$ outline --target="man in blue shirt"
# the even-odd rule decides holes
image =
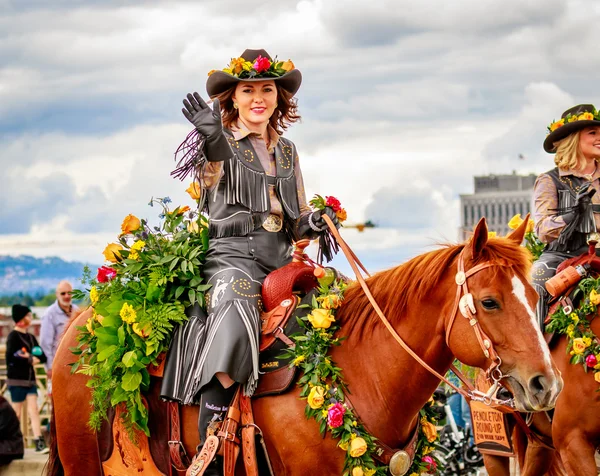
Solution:
[[[63,333],[64,327],[74,311],[78,309],[76,305],[72,304],[72,287],[69,282],[64,280],[58,283],[56,290],[56,300],[46,311],[42,319],[40,335],[40,344],[47,358],[46,367],[48,378],[52,379],[52,364],[58,346]]]

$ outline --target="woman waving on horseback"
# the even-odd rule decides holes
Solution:
[[[200,402],[199,430],[201,442],[205,441],[207,429],[212,422],[223,418],[237,385],[241,384],[246,395],[252,395],[258,380],[258,346],[262,283],[268,273],[291,261],[291,242],[300,238],[317,238],[327,227],[320,211],[312,212],[307,205],[296,145],[281,136],[285,129],[300,118],[294,96],[301,84],[301,74],[291,61],[274,61],[265,50],[246,50],[223,71],[210,71],[206,86],[208,94],[213,101],[212,110],[198,93],[188,94],[182,112],[204,139],[204,155],[197,170],[200,200],[209,216],[209,246],[203,271],[207,282],[212,286],[206,297],[208,317],[198,321],[198,326],[185,332],[188,338],[173,344],[185,348],[186,360],[193,362],[190,372],[182,368],[184,362],[168,366],[162,395],[186,403]],[[202,464],[197,456],[187,473],[192,475]],[[334,211],[326,208],[323,212],[337,222]],[[211,466],[207,474],[220,474]],[[170,359],[179,352],[171,349]]]
[[[535,230],[540,240],[546,244],[545,250],[532,268],[533,285],[540,297],[537,308],[537,316],[542,326],[548,309],[549,294],[545,288],[545,284],[556,272],[557,267],[565,260],[587,252],[587,235],[600,229],[600,169],[597,164],[600,157],[600,114],[592,104],[575,106],[564,112],[560,120],[554,122],[548,126],[549,133],[543,144],[545,152],[555,154],[555,168],[539,176],[534,186],[534,208]]]

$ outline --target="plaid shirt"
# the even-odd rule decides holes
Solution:
[[[549,243],[557,239],[566,223],[562,217],[557,214],[558,207],[558,196],[557,189],[552,179],[547,173],[540,174],[535,183],[533,192],[534,210],[535,231],[540,240],[544,243]],[[596,189],[596,193],[592,198],[592,204],[600,204],[600,167],[598,167],[592,176],[591,184]],[[559,169],[559,178],[569,185],[569,176],[586,177],[582,174],[572,170],[563,170]],[[594,214],[596,225],[596,230],[600,229],[600,214]]]
[[[279,134],[270,126],[268,126],[268,132],[270,140],[268,147],[261,135],[243,128],[238,126],[231,129],[234,139],[238,141],[246,137],[248,137],[267,175],[276,176],[276,168],[274,152],[280,138]],[[223,167],[223,162],[206,162],[201,175],[201,181],[200,186],[208,190],[214,189],[224,174]],[[310,210],[307,204],[306,196],[302,174],[297,155],[294,160],[294,171],[296,182],[298,196],[299,208],[301,214]],[[283,218],[283,210],[273,185],[269,185],[270,207],[270,213],[278,215]]]

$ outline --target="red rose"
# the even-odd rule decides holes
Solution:
[[[425,471],[429,472],[433,472],[437,470],[437,465],[434,459],[430,456],[425,456],[422,458],[422,462],[426,464]]]
[[[331,407],[328,411],[328,425],[332,428],[336,428],[340,427],[343,423],[345,411],[346,411],[344,407],[338,402]]]
[[[271,63],[268,58],[262,57],[260,54],[255,61],[254,65],[253,63],[253,68],[259,73],[266,71],[270,68],[271,64]]]
[[[334,212],[338,212],[341,208],[341,204],[339,200],[336,198],[332,196],[326,196],[326,206],[328,206],[332,208]]]
[[[97,280],[100,283],[105,283],[109,281],[115,277],[117,273],[113,268],[107,266],[103,266],[99,268],[98,267]]]

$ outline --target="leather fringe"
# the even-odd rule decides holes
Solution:
[[[286,213],[290,218],[295,219],[299,218],[300,214],[299,205],[298,206],[297,187],[295,174],[292,174],[287,177],[278,177],[277,180],[276,189],[279,195],[279,198]]]
[[[225,171],[225,199],[227,204],[240,204],[255,212],[268,212],[270,203],[268,192],[266,173],[255,171],[247,167],[239,160],[233,159],[224,162]]]

